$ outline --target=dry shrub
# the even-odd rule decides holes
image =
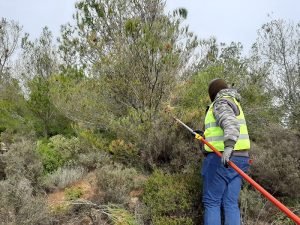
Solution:
[[[177,124],[167,115],[160,115],[162,116],[153,122],[150,128],[140,141],[141,151],[141,157],[145,164],[149,166],[152,169],[158,168],[158,167],[166,169],[172,172],[177,172],[182,171],[199,164],[199,160],[200,156],[198,149],[198,144],[194,142],[193,138],[188,131],[183,128]]]
[[[21,139],[10,145],[9,149],[4,155],[4,161],[6,166],[5,168],[5,172],[8,179],[13,179],[18,180],[21,178],[25,178],[30,181],[33,186],[37,186],[42,175],[43,167],[42,169],[42,164],[41,160],[35,151],[37,145],[33,141],[26,139],[21,138]]]
[[[52,191],[62,189],[75,182],[79,180],[84,176],[86,172],[84,168],[80,167],[76,167],[78,168],[59,168],[58,170],[51,174],[46,175],[43,179],[43,186],[45,190]]]
[[[44,198],[33,195],[34,191],[32,185],[31,187],[30,181],[25,178],[16,181],[8,180],[0,182],[0,224],[9,224],[16,225],[14,224],[23,225],[33,225],[31,224],[39,225],[43,225],[50,224],[50,217],[47,208],[46,202]]]
[[[123,204],[129,203],[130,197],[129,192],[134,188],[136,188],[135,179],[138,175],[137,171],[132,168],[125,168],[119,164],[113,165],[107,165],[102,167],[96,171],[96,181],[98,189],[98,194],[102,195],[102,202],[106,204],[106,203],[110,203]]]
[[[292,131],[274,125],[267,128],[265,132],[264,140],[260,143],[253,143],[251,151],[254,161],[254,162],[251,168],[251,173],[255,180],[270,192],[278,196],[298,198],[299,200],[300,194],[299,190],[300,184],[300,135],[292,132]]]
[[[108,164],[111,162],[111,158],[109,154],[103,151],[97,150],[99,151],[93,151],[85,153],[79,154],[78,156],[78,160],[76,164],[77,166],[81,166],[85,168],[89,171],[90,171]]]
[[[253,189],[248,184],[241,190],[240,197],[240,205],[241,217],[244,225],[251,225],[258,224],[263,221],[264,221],[269,218],[270,214],[269,216],[267,209],[270,205],[268,204],[268,200],[263,197],[259,192]]]

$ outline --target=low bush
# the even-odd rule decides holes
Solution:
[[[39,140],[37,144],[37,151],[40,155],[42,159],[43,167],[43,172],[45,175],[49,173],[51,173],[55,171],[60,167],[62,167],[65,163],[66,161],[64,160],[62,155],[61,152],[56,151],[51,145],[47,140]]]
[[[137,165],[138,163],[138,150],[135,145],[134,145],[131,143],[126,143],[124,140],[120,139],[115,139],[117,140],[113,140],[109,146],[109,150],[112,155],[113,155],[112,159],[117,162],[121,163],[125,165]]]
[[[30,181],[32,185],[36,187],[39,183],[40,177],[41,179],[43,169],[41,160],[38,154],[35,152],[36,146],[35,142],[29,139],[24,139],[20,137],[16,142],[11,144],[7,152],[3,156],[3,160],[5,164],[5,172],[7,179],[18,180],[22,178],[25,178]]]
[[[125,168],[119,164],[113,165],[106,165],[102,167],[96,171],[96,181],[98,189],[98,193],[102,196],[102,202],[106,204],[106,203],[125,204],[129,202],[130,198],[129,192],[136,186],[134,181],[138,174],[136,170],[132,168]]]
[[[266,220],[269,216],[267,211],[267,207],[269,207],[268,202],[268,200],[263,197],[260,193],[254,189],[248,184],[241,190],[240,197],[240,205],[241,217],[243,222],[248,225],[253,224],[253,225]]]
[[[82,188],[78,187],[69,187],[71,188],[66,188],[64,192],[67,200],[75,200],[79,198],[84,194]]]
[[[84,168],[80,167],[75,167],[77,168],[60,168],[54,172],[50,174],[47,174],[43,179],[43,188],[48,191],[53,191],[58,189],[62,189],[75,182],[79,180],[84,176],[86,172]]]
[[[115,142],[116,149],[119,159],[124,159],[120,162],[128,161],[128,156],[130,160],[135,159],[135,149],[137,149],[139,162],[142,166],[148,170],[153,170],[156,168],[162,168],[167,169],[170,171],[181,171],[198,161],[200,155],[196,148],[194,147],[193,138],[187,131],[177,125],[171,117],[162,111],[151,114],[151,112],[146,112],[142,115],[137,112],[133,111],[128,115],[123,117],[111,124],[111,128],[117,133],[119,141],[126,140],[126,143],[122,144],[118,144]],[[125,146],[131,143],[134,147],[133,155],[131,150],[129,154],[125,152],[131,149]]]
[[[170,174],[157,170],[148,179],[144,187],[144,193],[141,199],[150,210],[152,222],[155,225],[170,224],[193,224],[193,220],[199,220],[198,214],[199,214],[201,188],[200,181],[200,176],[191,174]]]
[[[51,224],[51,217],[49,213],[46,201],[42,196],[33,195],[34,190],[30,183],[30,181],[24,178],[17,181],[15,180],[8,180],[0,182],[0,224],[7,224],[30,225],[34,224],[39,225],[44,225]]]
[[[44,170],[44,174],[52,173],[60,167],[65,166],[73,166],[78,164],[80,154],[90,153],[89,145],[83,142],[81,142],[79,138],[75,137],[67,138],[61,135],[57,135],[52,137],[48,140],[39,140],[37,147],[37,152],[41,155],[43,163]]]
[[[300,139],[298,134],[277,126],[272,125],[272,126],[266,128],[264,138],[258,143],[252,143],[251,154],[253,158],[253,164],[251,167],[251,173],[255,180],[270,192],[279,197],[284,196],[288,196],[294,198],[299,198],[300,196],[299,190],[300,184]]]
[[[85,153],[78,154],[78,160],[76,164],[85,168],[89,171],[99,168],[110,163],[111,161],[111,157],[108,153],[98,150],[97,151],[93,151]]]
[[[128,211],[126,209],[114,206],[109,206],[108,204],[107,210],[109,217],[108,215],[109,220],[111,220],[113,224],[114,225],[138,225],[138,224],[135,219],[133,215]]]
[[[76,131],[78,137],[86,143],[92,146],[92,147],[105,152],[109,152],[109,146],[112,140],[116,139],[116,137],[114,133],[107,130],[95,129],[91,129],[87,128],[82,125],[75,125],[74,128]]]
[[[267,224],[282,225],[293,225],[294,223],[283,213],[268,200],[257,191],[247,184],[241,191],[240,196],[240,201],[241,219],[244,225],[263,225]],[[295,212],[299,207],[299,201],[296,200],[296,204],[294,208],[292,207],[288,207]]]

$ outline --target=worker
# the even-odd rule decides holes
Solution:
[[[235,170],[228,166],[228,160],[232,161],[241,169],[245,172],[249,169],[249,156],[250,142],[245,117],[240,104],[240,96],[235,89],[231,89],[223,79],[218,78],[211,81],[208,87],[208,92],[211,102],[205,117],[205,129],[204,136],[206,140],[215,147],[218,151],[222,152],[222,158],[218,157],[208,146],[204,147],[206,156],[204,159],[202,167],[203,187],[203,202],[205,210],[204,215],[204,225],[221,225],[221,214],[222,208],[224,213],[224,225],[241,225],[240,212],[238,204],[238,200],[242,182],[242,178]]]

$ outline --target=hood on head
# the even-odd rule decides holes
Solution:
[[[224,89],[218,92],[218,94],[216,96],[215,100],[216,100],[225,96],[229,96],[234,98],[239,102],[240,102],[241,98],[240,94],[236,91],[238,90],[232,89],[228,88],[230,89]]]

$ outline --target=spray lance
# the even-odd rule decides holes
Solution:
[[[297,224],[300,225],[300,218],[284,205],[278,200],[274,197],[261,186],[250,177],[231,161],[229,161],[228,164],[231,167],[238,173],[248,182],[257,190],[270,201],[278,208]],[[175,117],[171,114],[170,109],[167,108],[165,111],[167,113],[178,123],[184,127],[191,133],[194,135],[195,139],[199,140],[200,141],[204,144],[206,145],[215,153],[220,157],[222,157],[222,153],[220,152],[213,146],[208,142],[206,141],[204,137],[203,137],[188,126],[182,122],[182,121]]]

